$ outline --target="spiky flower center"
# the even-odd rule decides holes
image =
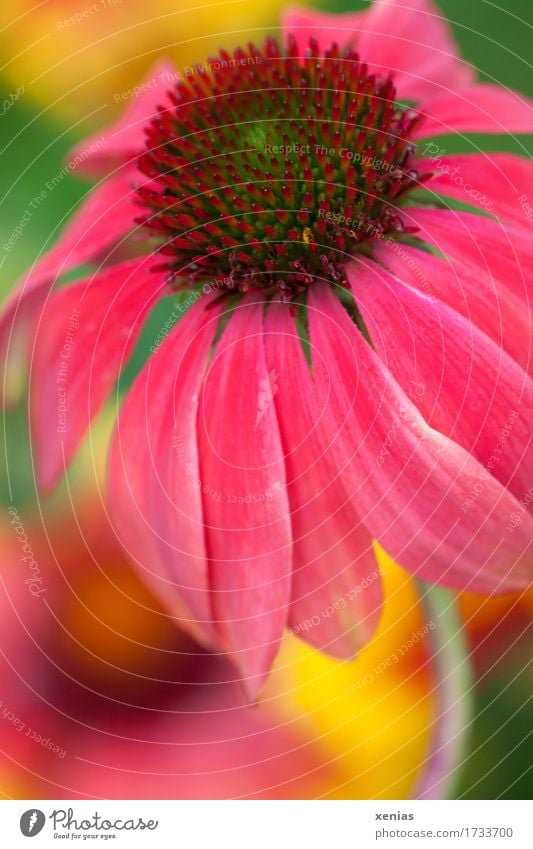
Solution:
[[[159,249],[176,285],[195,285],[207,282],[232,291],[268,288],[290,298],[319,278],[345,286],[344,264],[354,252],[365,250],[371,240],[401,229],[396,208],[419,177],[412,167],[413,146],[410,140],[419,117],[396,103],[392,79],[372,76],[352,49],[340,50],[335,43],[322,56],[314,39],[302,57],[293,37],[283,52],[274,39],[268,38],[262,51],[251,45],[230,55],[225,52],[180,82],[171,94],[172,106],[160,110],[147,129],[147,150],[139,157],[140,170],[151,180],[138,191],[142,203],[150,212],[141,222],[161,240]]]

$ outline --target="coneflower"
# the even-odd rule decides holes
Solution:
[[[533,268],[531,229],[521,200],[532,167],[518,156],[475,154],[432,158],[432,138],[440,133],[532,131],[532,105],[511,92],[473,81],[471,70],[458,59],[448,30],[426,0],[403,6],[380,0],[364,13],[339,17],[297,10],[287,13],[283,41],[221,54],[168,89],[169,66],[159,66],[143,95],[97,146],[93,139],[75,152],[85,173],[105,175],[52,249],[21,284],[4,314],[4,338],[9,340],[14,315],[33,340],[30,402],[37,475],[43,488],[54,485],[95,414],[110,394],[151,308],[158,300],[189,288],[186,312],[158,345],[121,407],[109,464],[110,498],[116,529],[126,549],[181,623],[198,639],[231,654],[251,695],[256,694],[271,666],[285,626],[336,657],[351,657],[373,634],[381,608],[381,581],[372,546],[376,540],[405,568],[432,583],[490,593],[521,589],[531,580],[531,389],[528,301],[524,278]],[[104,260],[93,274],[48,296],[51,281],[84,262]],[[133,232],[144,254],[124,260],[124,239]],[[470,204],[470,212],[449,208],[442,195]],[[78,326],[64,350],[69,321],[76,309]]]

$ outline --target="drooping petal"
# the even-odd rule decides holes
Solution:
[[[136,156],[144,147],[144,128],[156,114],[158,105],[165,105],[167,91],[175,85],[179,78],[179,74],[170,60],[160,59],[143,80],[131,90],[128,105],[120,119],[103,132],[98,132],[75,147],[68,156],[68,160],[76,166],[77,173],[89,177],[100,176],[107,173]]]
[[[204,644],[216,646],[218,641],[211,607],[200,479],[196,421],[199,395],[220,313],[216,306],[207,311],[204,298],[190,309],[150,359],[129,392],[120,412],[110,454],[109,483],[112,516],[121,542],[157,595],[185,629]]]
[[[530,301],[528,286],[530,259],[524,241],[517,238],[517,231],[503,230],[499,224],[478,216],[439,210],[420,210],[411,208],[406,220],[420,228],[420,237],[446,255],[443,259],[413,247],[385,240],[374,246],[374,254],[384,265],[409,284],[431,296],[437,297],[469,319],[508,353],[530,374],[533,363],[532,352],[532,333],[529,319]]]
[[[18,369],[21,352],[26,356],[34,320],[46,298],[50,287],[57,278],[90,261],[97,259],[133,229],[138,210],[131,200],[133,180],[139,176],[137,171],[131,168],[125,168],[90,192],[72,217],[55,245],[26,273],[4,305],[0,323],[0,356],[7,361],[7,367]]]
[[[499,291],[510,293],[521,301],[527,310],[532,298],[531,277],[533,270],[533,245],[529,236],[523,230],[510,227],[483,216],[454,210],[420,209],[412,207],[408,211],[407,217],[410,224],[420,228],[420,236],[448,258],[461,260],[477,273],[487,273]]]
[[[317,38],[321,49],[326,50],[334,40],[343,47],[349,45],[356,49],[362,61],[368,64],[372,73],[392,74],[401,97],[419,99],[439,94],[443,87],[461,87],[472,81],[474,75],[468,65],[459,59],[456,47],[447,23],[431,0],[412,0],[406,5],[395,0],[377,0],[367,11],[334,15],[297,7],[290,7],[282,17],[284,31],[295,36],[303,57],[311,36]]]
[[[107,399],[132,349],[147,313],[163,291],[165,273],[149,271],[154,257],[144,257],[110,267],[94,276],[60,290],[53,295],[43,309],[37,325],[31,361],[30,384],[30,416],[38,482],[44,490],[51,488],[70,462],[90,422]]]
[[[343,658],[352,657],[372,636],[380,615],[382,599],[382,583],[370,536],[359,517],[354,502],[328,458],[327,446],[319,426],[321,415],[309,369],[295,323],[286,304],[273,303],[269,307],[265,324],[267,363],[275,391],[274,396],[284,452],[293,537],[292,591],[289,624],[293,632],[321,650]]]
[[[528,491],[533,463],[531,424],[533,417],[533,380],[491,340],[452,308],[405,285],[372,262],[361,260],[350,265],[349,276],[354,297],[363,317],[375,350],[398,383],[431,426],[452,439],[476,457],[482,465],[520,500]]]
[[[263,299],[242,301],[234,311],[215,350],[205,381],[198,416],[200,468],[213,608],[223,644],[240,670],[248,694],[253,698],[269,671],[286,622],[291,590],[291,532],[282,447],[264,351]]]
[[[317,388],[321,398],[329,398],[327,413],[323,418],[331,444],[331,453],[347,477],[362,520],[387,552],[406,568],[430,582],[481,592],[503,592],[525,587],[531,579],[531,554],[526,551],[533,541],[533,520],[519,502],[469,454],[456,443],[429,427],[407,395],[403,392],[329,288],[324,285],[314,285],[309,296],[309,319],[311,343],[321,354],[313,364]],[[521,520],[512,528],[513,515],[519,515]]]
[[[466,154],[425,159],[417,161],[417,168],[422,172],[433,171],[434,175],[425,186],[430,192],[436,192],[472,205],[493,215],[514,226],[529,228],[533,227],[533,222],[528,220],[528,214],[533,218],[533,209],[527,202],[527,192],[529,187],[533,185],[533,164],[525,158],[507,153],[491,153],[481,154]]]
[[[424,106],[423,111],[427,117],[414,134],[420,139],[453,133],[533,133],[533,103],[523,95],[492,84],[480,83],[470,85],[454,90],[453,84],[446,85],[446,90],[432,100],[428,107]]]

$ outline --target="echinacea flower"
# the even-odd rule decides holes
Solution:
[[[449,31],[431,3],[379,0],[363,13],[336,16],[295,9],[285,14],[283,48],[274,39],[213,58],[173,86],[167,83],[173,69],[159,65],[144,93],[110,131],[74,151],[81,172],[102,176],[53,249],[34,266],[5,310],[4,337],[9,342],[13,317],[31,338],[30,413],[38,481],[45,489],[55,484],[91,421],[110,394],[154,304],[178,290],[181,298],[151,346],[152,355],[122,404],[109,461],[110,499],[117,535],[170,611],[198,641],[229,652],[252,696],[268,674],[285,627],[334,657],[349,658],[370,639],[380,616],[382,589],[373,540],[412,573],[432,583],[489,594],[522,589],[531,580],[531,416],[530,341],[526,279],[533,265],[533,245],[524,194],[532,166],[515,154],[446,154],[433,140],[440,134],[532,132],[533,108],[525,99],[491,84],[476,83],[471,69],[459,59]],[[50,283],[85,262],[101,262],[90,276],[48,295]],[[449,206],[456,198],[467,211]]]

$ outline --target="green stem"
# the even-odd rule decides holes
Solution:
[[[436,627],[430,631],[433,641],[433,655],[435,675],[436,717],[432,725],[433,738],[425,769],[413,797],[419,799],[442,799],[453,798],[452,794],[458,769],[465,759],[468,743],[468,730],[472,715],[472,679],[468,648],[454,594],[438,586],[432,586],[419,581],[421,599],[429,623],[433,622]]]

